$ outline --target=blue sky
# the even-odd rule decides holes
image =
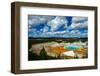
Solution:
[[[28,37],[35,37],[33,38],[42,37],[50,37],[48,38],[52,37],[56,37],[67,38],[71,38],[75,37],[80,38],[87,37],[88,35],[88,19],[87,17],[71,16],[48,16],[44,15],[46,16],[42,15],[29,15],[28,18]]]

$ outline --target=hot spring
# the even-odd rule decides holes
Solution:
[[[67,45],[69,46],[64,46],[64,49],[74,51],[79,49],[80,47],[81,46],[71,45]]]

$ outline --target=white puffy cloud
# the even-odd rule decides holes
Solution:
[[[54,16],[29,16],[29,19],[28,19],[28,25],[30,29],[32,25],[33,27],[38,26],[39,24],[47,24],[47,26],[51,27],[51,31],[55,31],[60,28],[59,27],[63,26],[63,28],[65,28],[66,29],[67,28],[67,20],[66,17],[63,16],[63,17],[62,16],[56,16],[55,18]],[[46,29],[44,28],[44,29]],[[44,31],[45,31],[45,30]]]
[[[29,36],[36,37],[58,37],[61,38],[59,37],[64,38],[71,38],[76,37],[80,38],[83,37],[87,37],[89,35],[86,33],[82,33],[78,30],[73,30],[71,31],[61,31],[55,32],[51,32],[37,33],[33,33],[33,36],[32,34]]]
[[[72,22],[76,22],[83,21],[87,21],[89,19],[86,17],[73,17],[72,20]]]
[[[54,17],[48,16],[29,16],[28,23],[28,24],[32,26],[36,26],[42,23],[43,23],[47,22],[53,18]]]
[[[57,31],[55,30],[59,29],[59,27],[64,26],[64,28],[67,28],[67,22],[66,17],[62,17],[58,16],[57,17],[51,20],[46,24],[51,27],[51,31]]]
[[[47,34],[53,35],[62,34],[60,35],[67,33],[66,31],[59,31],[55,32],[47,32]]]
[[[72,34],[76,34],[74,35],[80,34],[82,33],[78,30],[73,30],[69,33]]]
[[[66,17],[56,16],[55,18],[52,16],[53,17],[49,16],[30,16],[29,21],[29,27],[28,25],[29,29],[29,37],[65,37],[63,38],[67,37],[66,38],[70,37],[68,38],[73,37],[87,37],[88,33],[87,32],[88,25],[88,21],[87,17],[72,17],[72,24],[69,26],[67,26],[68,21],[67,21]],[[44,27],[39,29],[39,30],[32,28],[30,27],[32,26],[36,26],[40,24],[42,23],[47,25],[43,26]],[[62,31],[58,31],[58,29],[62,26],[64,28],[66,29]],[[87,29],[83,30],[83,34],[81,31],[78,30],[82,28],[86,28]],[[68,31],[71,29],[73,31]]]
[[[28,28],[29,26],[29,32],[31,32],[31,33],[29,33],[34,35],[30,35],[28,36],[39,37],[43,37],[41,36],[46,37],[54,36],[58,34],[60,34],[58,35],[66,33],[66,31],[62,31],[60,32],[55,30],[59,29],[59,27],[63,26],[63,28],[67,28],[67,22],[66,17],[56,16],[58,17],[50,16],[30,16],[28,21],[29,25]],[[48,24],[39,30],[41,32],[39,33],[38,34],[36,29],[35,31],[37,32],[33,33],[32,33],[34,31],[32,27],[30,26],[34,26],[34,27],[40,24],[42,23],[45,24],[47,23]],[[49,31],[51,32],[48,32]]]
[[[69,32],[63,31],[58,31],[56,32],[49,32],[37,33],[33,33],[33,36],[31,35],[33,37],[61,37],[65,34]]]
[[[88,27],[88,18],[86,17],[73,17],[72,20],[71,29],[81,29],[83,28],[87,29]]]
[[[48,25],[47,27],[46,25],[43,29],[43,32],[47,32],[49,29]]]
[[[72,29],[79,29],[84,28],[88,28],[88,22],[86,21],[79,23],[72,23],[71,26]]]
[[[76,37],[80,38],[83,37],[87,37],[88,35],[88,33],[87,32],[83,33],[81,31],[77,30],[73,30],[71,31],[66,33],[61,36],[64,37],[70,38],[73,37],[71,38]]]

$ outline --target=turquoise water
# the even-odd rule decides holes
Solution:
[[[73,45],[67,45],[69,46],[64,46],[64,49],[69,50],[73,50],[71,51],[77,50],[81,47]]]

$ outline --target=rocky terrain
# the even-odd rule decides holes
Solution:
[[[50,42],[46,42],[42,43],[32,44],[31,48],[28,50],[31,51],[31,52],[36,54],[39,55],[41,50],[44,48],[48,56],[55,57],[60,57],[62,59],[68,59],[83,58],[87,58],[88,53],[87,55],[88,50],[87,45],[88,47],[87,41],[85,42],[74,42],[72,43],[68,42],[70,43],[63,42],[57,43],[59,42],[52,41]],[[72,47],[77,46],[78,48],[79,49],[75,49],[74,51],[74,49],[72,50],[63,48],[66,46],[71,46]]]

